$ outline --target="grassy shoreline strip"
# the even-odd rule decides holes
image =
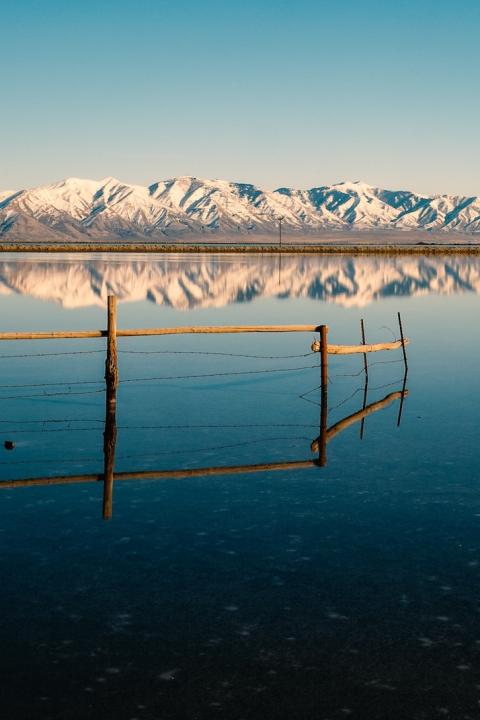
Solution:
[[[25,253],[30,252],[47,253],[176,253],[197,254],[201,253],[246,254],[358,254],[379,255],[384,254],[399,255],[404,254],[421,255],[472,254],[480,254],[480,244],[466,244],[444,245],[436,244],[398,245],[364,245],[360,244],[344,245],[323,244],[291,245],[285,245],[280,248],[276,245],[183,244],[135,243],[74,243],[62,244],[38,243],[0,243],[0,253]]]

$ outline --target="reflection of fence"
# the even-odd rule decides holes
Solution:
[[[108,297],[107,330],[9,333],[0,333],[0,340],[39,340],[107,337],[105,373],[106,391],[103,452],[104,456],[104,473],[32,478],[0,482],[0,488],[25,487],[103,481],[103,518],[112,517],[113,482],[117,480],[183,478],[211,475],[221,475],[280,470],[287,470],[326,465],[326,453],[327,443],[342,431],[361,420],[361,438],[366,417],[386,407],[396,400],[401,400],[397,423],[400,424],[404,398],[409,394],[406,385],[408,367],[405,348],[409,341],[404,338],[400,315],[398,315],[401,339],[386,343],[367,344],[362,320],[362,345],[335,345],[327,342],[328,329],[327,325],[293,325],[190,327],[119,330],[116,324],[116,297]],[[190,469],[157,470],[114,472],[117,430],[116,421],[116,393],[119,380],[117,352],[117,337],[124,337],[187,334],[263,333],[293,332],[319,332],[319,339],[313,342],[311,350],[320,353],[320,434],[311,444],[311,452],[319,454],[317,459],[231,466],[219,466]],[[365,378],[363,406],[359,411],[350,415],[328,428],[328,355],[342,355],[363,353]],[[367,405],[368,383],[367,353],[402,348],[405,371],[402,390],[391,393],[381,400]],[[303,368],[286,368],[267,372],[282,372],[286,370]],[[215,375],[244,373],[213,373]],[[145,380],[166,378],[140,378]],[[198,375],[193,377],[206,377],[210,375]]]
[[[116,434],[115,419],[110,413],[108,403],[104,434],[104,473],[31,478],[0,482],[0,488],[13,488],[104,481],[103,518],[110,518],[112,513],[113,481],[124,480],[157,479],[182,479],[196,477],[240,474],[266,471],[289,470],[308,468],[325,464],[321,459],[262,463],[231,466],[218,466],[189,469],[153,470],[113,472]],[[329,428],[326,432],[325,442],[328,442],[341,432],[357,422],[389,405],[397,399],[402,399],[409,394],[405,387],[400,391],[391,393],[381,400],[373,403],[346,417]],[[310,448],[313,453],[317,453],[320,449],[322,441],[319,437],[312,442]]]

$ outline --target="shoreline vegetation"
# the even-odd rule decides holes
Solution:
[[[321,243],[317,244],[277,244],[180,243],[141,243],[137,242],[121,243],[86,242],[58,243],[24,243],[20,242],[10,243],[0,242],[0,253],[109,253],[206,254],[308,254],[329,255],[336,254],[359,255],[432,255],[480,254],[480,243],[472,244],[440,244],[436,243],[400,244],[330,244]]]

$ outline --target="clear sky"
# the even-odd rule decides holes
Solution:
[[[1,140],[0,191],[55,181],[68,176],[99,178],[111,176],[141,185],[180,174],[248,181],[270,188],[281,186],[304,187],[356,179],[391,188],[480,195],[480,0],[281,0],[201,1],[173,0],[0,0],[0,136]]]

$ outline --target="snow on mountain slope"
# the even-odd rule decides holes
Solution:
[[[386,190],[358,182],[345,182],[303,190],[288,188],[267,191],[250,184],[188,177],[180,177],[156,182],[148,187],[127,184],[110,177],[99,181],[70,178],[54,184],[16,192],[0,191],[0,236],[13,241],[54,239],[65,242],[71,240],[160,239],[204,235],[231,236],[249,234],[267,235],[277,233],[281,218],[285,232],[297,236],[339,231],[428,231],[472,234],[480,232],[480,198],[448,195],[428,197],[401,190]]]
[[[304,297],[324,300],[345,306],[363,307],[382,297],[424,295],[431,293],[448,294],[463,292],[480,293],[480,260],[463,257],[396,257],[386,260],[381,257],[345,257],[285,256],[279,267],[277,258],[270,256],[242,257],[226,262],[213,257],[206,258],[155,259],[126,261],[97,259],[73,259],[58,261],[35,260],[30,262],[5,261],[0,263],[0,296],[15,293],[55,302],[69,308],[106,304],[108,295],[113,292],[120,301],[148,301],[182,310],[225,306],[232,303],[249,302],[262,297]]]

